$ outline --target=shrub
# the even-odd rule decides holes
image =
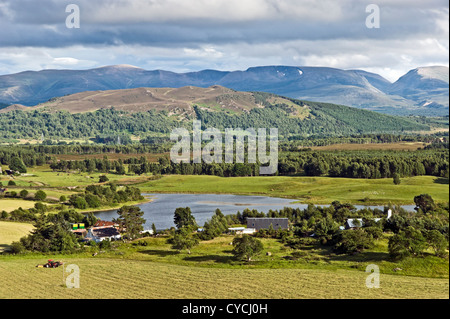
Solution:
[[[24,189],[25,190],[20,191],[20,197],[25,198],[26,198],[29,193],[28,191]]]
[[[405,230],[400,231],[389,239],[388,247],[389,253],[391,257],[398,258],[403,258],[412,255],[420,255],[427,245],[426,240],[420,231],[409,225]]]
[[[99,178],[99,183],[104,183],[109,181],[109,178],[107,176],[103,175],[102,174]]]
[[[381,228],[375,226],[372,226],[368,227],[364,227],[364,231],[373,237],[374,239],[378,239],[382,236],[383,232]]]
[[[80,209],[84,209],[88,208],[88,204],[85,199],[85,198],[77,196],[74,200],[75,201],[71,201],[72,204],[75,208]]]
[[[393,183],[396,185],[400,185],[401,183],[401,181],[399,175],[396,173],[394,173],[393,178]]]
[[[360,252],[364,249],[371,248],[373,245],[373,237],[366,232],[362,229],[357,229],[353,230],[347,230],[343,231],[337,235],[336,244],[334,248],[336,252],[346,254],[351,254]]]
[[[100,242],[99,247],[101,249],[110,249],[111,247],[111,241],[109,240],[104,240]]]
[[[437,230],[431,230],[425,232],[425,237],[429,246],[434,250],[436,256],[438,256],[442,257],[446,255],[446,250],[448,246],[448,242],[445,236],[442,234]]]
[[[9,251],[13,254],[19,254],[24,252],[25,250],[25,249],[24,245],[20,242],[13,242],[10,246],[10,247]]]
[[[2,211],[0,215],[2,219],[7,219],[9,215],[8,214],[6,211]]]
[[[39,201],[42,201],[46,199],[47,198],[47,194],[43,191],[42,190],[38,190],[35,194],[35,199]]]
[[[234,247],[233,251],[233,255],[238,259],[250,261],[252,257],[260,253],[263,249],[263,245],[261,241],[246,234],[241,237],[235,237],[232,243]]]
[[[101,203],[99,197],[95,195],[90,194],[86,194],[88,195],[85,195],[85,201],[87,202],[88,206],[92,208],[96,208],[101,206]]]
[[[47,208],[47,206],[39,202],[37,203],[35,203],[34,208],[39,212],[45,212]]]

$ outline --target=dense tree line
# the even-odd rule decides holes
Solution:
[[[369,134],[353,134],[349,136],[331,137],[308,137],[306,138],[298,136],[292,136],[288,138],[288,141],[282,141],[281,146],[281,150],[290,150],[294,151],[302,148],[316,146],[325,146],[339,144],[380,144],[387,143],[410,142],[417,142],[437,144],[448,143],[448,131],[446,136],[439,133],[426,135],[414,134]]]
[[[27,112],[18,110],[0,114],[0,137],[5,138],[10,138],[41,139],[43,135],[47,139],[56,139],[67,138],[78,139],[91,138],[105,134],[143,134],[151,132],[155,132],[168,134],[173,129],[184,125],[169,117],[165,111],[159,112],[152,110],[146,112],[134,113],[120,111],[113,109],[104,109],[93,112],[80,113],[72,114],[66,111],[60,111],[53,113],[46,113],[35,110]]]
[[[429,150],[412,152],[404,151],[393,152],[381,151],[324,152],[305,151],[293,153],[280,157],[278,165],[278,175],[296,175],[378,179],[382,178],[405,177],[428,175],[440,177],[448,177],[449,169],[449,153],[445,150]],[[150,162],[142,155],[141,157],[115,161],[110,161],[106,159],[88,159],[81,161],[62,161],[54,162],[49,166],[56,171],[78,170],[83,171],[115,172],[119,174],[125,173],[124,164],[128,165],[128,172],[140,175],[150,173],[157,175],[173,174],[188,175],[212,175],[224,177],[243,176],[257,176],[259,173],[260,163],[214,163],[210,164],[202,163],[183,163],[177,164],[164,157],[159,158],[158,162]]]
[[[429,175],[444,177],[448,177],[449,167],[449,153],[445,150],[440,151],[420,151],[410,152],[404,151],[390,152],[384,151],[322,152],[302,152],[294,154],[289,154],[285,157],[280,159],[279,164],[278,171],[280,175],[303,173],[308,176],[322,176],[377,179],[380,178],[390,178],[397,174],[401,177]]]
[[[45,164],[51,158],[44,154],[35,152],[35,151],[26,147],[2,146],[4,147],[0,147],[0,165],[9,165],[18,159],[27,167],[40,166]]]
[[[300,152],[280,158],[278,165],[278,175],[292,175],[321,176],[376,179],[383,178],[392,178],[396,174],[400,177],[405,177],[427,175],[443,177],[448,177],[449,165],[449,151],[390,152]],[[129,171],[138,174],[148,173],[161,174],[200,175],[233,176],[253,176],[258,175],[260,164],[228,164],[224,163],[200,164],[187,163],[175,164],[162,157],[158,163],[149,163],[144,160],[130,160],[124,161],[130,165]]]
[[[50,165],[49,165],[52,170],[56,171],[65,172],[69,171],[92,172],[96,171],[98,172],[109,173],[114,172],[118,174],[122,175],[126,173],[125,167],[122,159],[111,161],[106,158],[103,159],[87,159],[79,161],[62,160],[58,161],[52,161]]]

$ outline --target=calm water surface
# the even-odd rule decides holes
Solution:
[[[213,216],[215,210],[219,208],[224,215],[233,214],[241,212],[246,208],[253,209],[267,213],[271,210],[279,210],[285,207],[299,208],[303,209],[307,208],[308,204],[292,203],[296,200],[279,198],[259,196],[226,195],[222,194],[143,194],[143,196],[151,198],[152,202],[146,203],[139,205],[144,213],[143,219],[147,219],[143,229],[150,229],[153,222],[157,229],[167,229],[174,226],[173,219],[175,209],[179,207],[190,207],[198,225],[202,225]],[[110,221],[117,216],[117,210],[112,211],[95,213],[95,216],[103,220]],[[358,209],[366,207],[383,209],[383,206],[369,206],[355,205]],[[402,208],[413,211],[415,205],[406,205]],[[320,205],[324,207],[330,205]]]

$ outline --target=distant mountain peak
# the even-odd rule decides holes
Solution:
[[[429,66],[427,67],[420,67],[416,69],[415,69],[420,76],[425,79],[437,79],[447,83],[449,83],[449,68],[445,66]]]
[[[104,68],[119,69],[138,69],[143,70],[142,68],[135,66],[127,64],[119,64],[117,65],[111,65],[99,67],[98,69]]]

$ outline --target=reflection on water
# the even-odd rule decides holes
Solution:
[[[218,208],[226,215],[241,212],[246,208],[255,209],[261,212],[267,213],[271,210],[279,210],[286,207],[305,209],[309,205],[298,203],[292,203],[296,200],[261,196],[250,196],[215,194],[142,194],[152,199],[152,202],[142,204],[138,206],[144,211],[144,218],[146,222],[143,229],[150,229],[153,222],[157,229],[167,229],[174,226],[173,217],[175,209],[179,207],[190,207],[193,214],[198,224],[201,225],[213,216],[215,209]],[[117,217],[117,210],[113,211],[95,213],[95,217],[109,221]],[[366,207],[383,209],[383,206],[369,206],[355,205],[358,209]],[[415,205],[406,205],[402,208],[413,211]],[[318,205],[326,207],[330,205]]]

